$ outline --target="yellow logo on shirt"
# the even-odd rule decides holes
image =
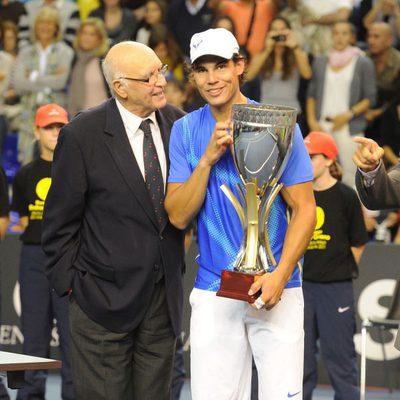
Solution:
[[[327,243],[331,240],[331,236],[323,233],[322,228],[325,222],[325,212],[321,207],[317,206],[316,209],[316,214],[317,220],[315,229],[309,245],[307,250],[323,250],[327,248]]]
[[[29,204],[30,220],[42,220],[43,216],[44,203],[51,185],[51,177],[45,177],[40,180],[37,184],[35,190],[37,195],[39,199],[35,200],[35,204]]]

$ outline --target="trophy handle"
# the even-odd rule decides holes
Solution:
[[[245,263],[246,269],[256,271],[258,249],[259,227],[258,205],[257,186],[257,182],[256,178],[253,178],[253,182],[248,182],[245,184],[246,188],[246,197],[247,219],[247,238],[246,242]]]
[[[283,183],[279,183],[281,184],[277,185],[273,188],[266,204],[266,209],[262,223],[263,223],[262,227],[262,234],[266,248],[267,253],[269,258],[271,262],[274,267],[276,266],[276,261],[272,252],[270,245],[268,232],[267,223],[273,202],[282,188],[283,187]]]
[[[245,228],[245,214],[243,208],[237,198],[226,184],[224,184],[220,186],[220,188],[226,196],[231,203],[235,210],[240,220],[242,227],[243,231]],[[241,194],[242,196],[242,192],[240,192]]]

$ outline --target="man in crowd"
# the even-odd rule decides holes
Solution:
[[[52,174],[53,182],[46,202],[43,229],[43,247],[47,257],[47,272],[52,285],[60,296],[70,294],[69,312],[72,348],[72,362],[76,400],[145,399],[169,400],[173,359],[176,337],[181,333],[182,289],[182,274],[184,267],[183,233],[170,224],[164,209],[164,191],[168,168],[168,144],[171,124],[184,113],[166,103],[164,92],[166,68],[151,49],[142,44],[134,42],[121,42],[111,48],[106,56],[103,67],[106,80],[114,97],[96,108],[83,112],[62,129],[55,154]]]
[[[300,273],[297,264],[307,246],[315,224],[315,204],[312,189],[312,173],[309,156],[304,146],[300,130],[296,129],[292,153],[281,178],[284,188],[274,203],[270,226],[274,226],[271,241],[278,266],[270,273],[263,274],[251,287],[249,294],[263,291],[257,302],[261,309],[252,308],[248,303],[216,296],[222,269],[232,269],[243,235],[239,219],[220,187],[224,183],[233,191],[240,179],[235,169],[230,148],[232,141],[230,118],[233,103],[253,103],[240,92],[240,84],[245,68],[245,61],[239,54],[239,46],[233,35],[225,29],[211,29],[194,35],[191,40],[190,53],[193,80],[201,95],[207,102],[206,106],[189,114],[175,123],[172,132],[170,148],[171,167],[166,202],[166,209],[173,224],[182,230],[197,216],[200,255],[198,259],[199,271],[191,297],[192,312],[191,321],[191,382],[193,399],[250,399],[252,353],[258,370],[260,399],[275,399],[296,396],[301,397],[303,361],[303,302]],[[292,213],[290,223],[287,217],[288,207]]]
[[[358,168],[356,175],[356,185],[359,196],[363,204],[369,209],[375,210],[379,209],[400,208],[400,163],[388,173],[382,161],[384,150],[373,139],[358,137],[354,139],[359,145],[353,155],[353,160]],[[396,337],[395,347],[400,351],[400,329]]]
[[[368,54],[374,63],[376,72],[377,92],[377,100],[375,106],[367,111],[365,115],[369,123],[366,133],[366,136],[379,141],[380,135],[382,115],[389,106],[396,100],[400,87],[400,52],[393,47],[394,37],[390,25],[384,22],[375,22],[370,25],[367,38],[368,46]]]

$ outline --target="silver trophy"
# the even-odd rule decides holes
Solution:
[[[242,225],[244,234],[242,243],[234,265],[234,271],[223,270],[220,289],[216,295],[253,302],[259,294],[250,297],[247,293],[254,280],[265,272],[269,270],[271,266],[276,266],[276,262],[270,246],[267,223],[272,204],[284,184],[278,182],[292,151],[297,112],[294,108],[276,105],[252,104],[235,104],[232,111],[233,133],[233,154],[236,168],[245,186],[237,185],[240,198],[239,200],[225,184],[221,188],[232,204],[238,215]]]

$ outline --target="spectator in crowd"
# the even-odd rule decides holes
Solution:
[[[2,100],[0,100],[2,104],[2,112],[6,117],[8,125],[8,132],[17,132],[19,129],[19,117],[21,110],[20,100],[11,82],[12,80],[12,73],[14,69],[18,50],[17,47],[17,38],[18,30],[17,25],[10,21],[5,21],[1,24],[0,33],[1,31],[0,40],[2,50],[12,58],[13,64],[11,69],[7,69],[7,63],[3,65],[5,70],[9,70],[9,76],[7,88],[6,90],[2,92]]]
[[[376,90],[374,66],[370,59],[364,55],[362,51],[356,47],[351,46],[355,34],[353,26],[347,22],[339,22],[334,24],[332,33],[333,39],[333,46],[328,55],[317,57],[313,63],[313,74],[308,88],[307,105],[307,121],[311,130],[328,132],[333,136],[339,151],[339,159],[343,168],[343,182],[354,187],[354,179],[355,167],[352,161],[352,155],[355,145],[350,136],[363,134],[367,124],[364,114],[370,106],[374,104]]]
[[[5,102],[8,97],[8,93],[10,89],[10,85],[11,75],[14,65],[14,60],[12,56],[6,52],[0,49],[0,164],[1,164],[3,152],[4,141],[8,131],[8,124],[6,116]]]
[[[101,61],[107,52],[109,47],[109,42],[103,21],[97,18],[87,18],[79,27],[74,43],[75,56],[72,64],[71,73],[68,90],[67,109],[71,117],[80,111],[99,105],[109,97],[108,87],[103,75],[101,67]]]
[[[308,51],[309,50],[308,45],[306,49],[306,37],[304,31],[303,20],[303,16],[307,15],[307,12],[301,0],[286,0],[286,6],[280,11],[279,15],[285,18],[290,23],[291,28],[295,35],[297,40],[300,47],[304,48]]]
[[[167,81],[167,84],[165,89],[165,93],[167,100],[167,102],[171,104],[180,109],[185,110],[187,99],[187,94],[185,89],[185,85],[182,81],[172,79]]]
[[[45,256],[41,247],[41,230],[44,204],[51,184],[51,171],[54,151],[57,141],[60,128],[68,122],[67,111],[56,104],[48,104],[38,108],[36,114],[34,134],[39,143],[40,157],[25,166],[18,171],[14,179],[12,204],[11,209],[19,214],[19,224],[23,230],[21,237],[22,243],[20,261],[19,277],[21,304],[21,329],[24,337],[23,350],[24,354],[40,357],[49,357],[50,343],[52,337],[53,319],[57,320],[62,366],[61,374],[62,378],[62,387],[61,394],[63,400],[74,400],[70,359],[68,315],[68,299],[57,296],[45,274]],[[45,398],[47,371],[41,370],[25,372],[24,386],[18,391],[17,400],[41,399]]]
[[[18,25],[21,16],[26,14],[25,6],[18,0],[0,0],[0,24],[5,21],[10,21],[17,25]]]
[[[104,22],[108,36],[110,40],[110,47],[119,42],[132,39],[133,35],[137,28],[137,21],[136,19],[130,10],[122,5],[122,0],[101,0],[101,3],[100,7],[90,13],[89,16],[100,18]]]
[[[385,22],[390,26],[394,40],[394,43],[397,44],[399,39],[400,31],[400,6],[397,0],[364,0],[363,11],[369,6],[369,10],[363,17],[363,23],[364,27],[368,30],[373,22]]]
[[[324,55],[328,52],[332,45],[332,28],[335,23],[341,21],[347,21],[351,12],[353,3],[352,0],[303,0],[302,4],[304,8],[302,9],[303,15],[302,22],[308,46],[308,50],[313,56]]]
[[[10,21],[6,21],[1,24],[0,28],[1,32],[1,48],[15,59],[17,56],[18,50],[17,43],[18,29],[17,25]]]
[[[145,12],[144,17],[135,35],[135,40],[139,42],[144,44],[149,45],[149,40],[152,30],[165,22],[166,14],[166,8],[167,6],[164,0],[147,0],[145,6]]]
[[[21,97],[22,111],[20,117],[20,125],[18,145],[19,155],[19,161],[25,165],[33,159],[34,151],[32,130],[34,126],[34,120],[36,109],[41,105],[51,102],[66,106],[66,96],[65,87],[69,76],[71,63],[73,58],[73,50],[61,40],[60,24],[58,11],[52,7],[42,7],[37,15],[33,27],[33,44],[22,49],[18,54],[13,82],[14,88]]]
[[[163,63],[168,65],[168,75],[166,76],[167,80],[174,79],[183,82],[185,78],[184,73],[184,59],[180,49],[174,38],[166,26],[161,24],[153,27],[150,35],[148,44],[154,51]]]
[[[375,66],[377,93],[377,100],[375,105],[371,105],[365,114],[369,124],[366,133],[366,137],[375,138],[380,143],[381,122],[384,118],[383,114],[388,107],[394,103],[399,92],[400,78],[400,52],[393,47],[393,43],[394,39],[392,31],[389,25],[383,22],[375,22],[370,25],[367,38],[368,44],[368,55],[372,60]]]
[[[9,200],[8,185],[6,176],[3,168],[0,166],[0,240],[4,239],[9,222]],[[0,377],[0,400],[10,400],[9,396],[2,377]],[[1,296],[1,289],[0,292],[0,327],[1,325],[1,312],[2,308],[1,305],[2,301]],[[1,263],[0,267],[2,267]],[[1,284],[1,278],[0,281]]]
[[[64,0],[29,0],[25,5],[27,13],[26,15],[22,15],[19,22],[19,48],[21,49],[32,43],[32,35],[35,35],[34,31],[35,27],[36,16],[43,7],[52,7],[58,11],[59,17],[59,27],[58,27],[60,39],[65,41],[67,44],[71,45],[75,36],[76,30],[78,28],[80,21],[79,13],[77,5],[74,1]]]
[[[220,15],[227,15],[231,17],[234,22],[235,28],[235,35],[240,46],[245,49],[250,60],[256,54],[262,50],[269,27],[270,23],[276,12],[276,8],[273,2],[269,0],[240,0],[236,1],[224,0],[212,0],[208,2],[216,9],[216,12]]]
[[[395,166],[399,163],[400,149],[400,93],[389,105],[386,110],[383,118],[380,125],[381,131],[380,135],[382,148],[384,149],[384,160],[386,167],[390,168]],[[400,90],[400,87],[397,88]]]
[[[313,186],[317,209],[317,224],[304,258],[303,272],[304,322],[305,337],[304,358],[303,400],[310,400],[317,383],[317,365],[318,343],[337,399],[359,400],[360,396],[358,384],[357,357],[353,338],[356,331],[355,306],[352,281],[368,237],[364,223],[361,206],[356,193],[353,189],[340,182],[340,168],[336,162],[338,151],[334,140],[329,134],[312,131],[304,140],[310,155],[313,169]]]
[[[312,72],[307,55],[300,47],[288,21],[283,17],[278,16],[270,22],[270,30],[265,41],[264,49],[252,58],[246,76],[250,80],[257,76],[260,72],[262,77],[261,88],[261,102],[268,104],[276,104],[295,107],[300,115],[302,111],[297,96],[299,88],[300,78],[310,79]]]
[[[193,0],[189,1],[185,0],[172,0],[169,4],[167,11],[167,25],[169,29],[173,34],[183,54],[188,58],[189,56],[189,46],[191,37],[196,33],[211,27],[214,16],[214,12],[208,5],[208,0]]]

